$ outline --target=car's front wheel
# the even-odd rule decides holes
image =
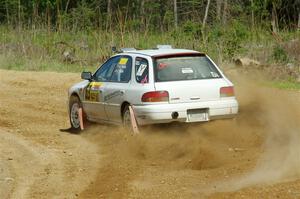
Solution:
[[[72,131],[77,133],[81,131],[80,124],[79,109],[82,108],[82,105],[78,97],[73,96],[70,98],[69,109],[70,111],[69,116],[71,127],[71,129]]]

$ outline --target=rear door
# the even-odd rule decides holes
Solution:
[[[193,102],[201,101],[220,100],[220,88],[228,85],[227,81],[222,77],[222,75],[214,65],[205,55],[199,54],[195,54],[193,55],[183,55],[164,57],[159,57],[154,59],[155,87],[156,90],[165,90],[169,92],[169,97],[170,103],[174,103]]]

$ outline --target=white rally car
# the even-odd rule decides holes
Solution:
[[[80,75],[84,81],[76,84],[69,89],[69,113],[72,129],[76,130],[80,130],[80,118],[78,115],[78,109],[82,107],[84,119],[95,122],[105,122],[124,125],[130,128],[131,120],[129,106],[131,106],[138,125],[144,125],[158,123],[183,122],[202,122],[220,118],[230,118],[235,116],[238,112],[238,103],[235,97],[233,84],[229,81],[213,61],[206,55],[197,51],[182,49],[174,49],[170,46],[159,46],[155,49],[145,50],[126,49],[111,57],[92,74],[91,72],[84,72]]]

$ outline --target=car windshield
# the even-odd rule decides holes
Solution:
[[[155,59],[154,64],[155,78],[156,82],[172,81],[193,80],[206,79],[221,78],[222,76],[210,60],[204,55],[198,55],[194,56],[177,56],[157,58]]]

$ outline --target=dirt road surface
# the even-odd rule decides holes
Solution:
[[[235,120],[212,121],[208,123],[183,125],[161,125],[144,128],[139,136],[131,136],[118,127],[103,125],[93,125],[79,135],[59,131],[69,127],[67,115],[67,88],[79,80],[79,74],[46,72],[21,72],[0,70],[0,198],[144,198],[293,198],[300,198],[300,93],[296,91],[284,91],[265,87],[252,80],[242,78],[233,71],[227,71],[235,83],[237,96],[240,103],[240,113]]]

